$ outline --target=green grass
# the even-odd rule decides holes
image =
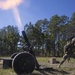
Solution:
[[[50,58],[51,57],[37,57],[37,59],[39,62],[43,62],[48,63],[48,62]]]
[[[41,71],[35,70],[33,72],[31,75],[75,75],[75,66],[74,65],[75,64],[75,60],[74,59],[71,59],[70,63],[68,63],[67,61],[61,66],[61,68],[57,68],[57,64],[50,65],[48,62],[50,60],[50,57],[37,57],[37,59],[40,65],[42,65],[42,66],[47,66],[48,68],[51,68],[51,67],[55,70],[52,71],[52,70],[41,70]],[[2,67],[0,67],[0,75],[16,75],[16,73],[13,71],[13,69],[3,69]],[[61,60],[61,58],[56,58],[59,61]],[[0,66],[2,66],[0,65]]]
[[[16,75],[14,71],[11,69],[0,69],[0,75]]]

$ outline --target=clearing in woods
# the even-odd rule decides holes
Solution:
[[[41,70],[37,71],[39,70],[34,70],[31,75],[75,75],[75,59],[72,59],[72,57],[69,63],[68,63],[67,59],[66,62],[60,67],[62,68],[57,68],[57,65],[59,64],[51,64],[48,62],[50,58],[51,57],[38,57],[37,59],[40,65],[44,67],[47,67],[47,69]],[[0,75],[16,75],[16,73],[12,70],[14,69],[4,69],[2,68],[2,64],[0,60]],[[62,59],[60,58],[56,58],[56,60],[60,61]]]

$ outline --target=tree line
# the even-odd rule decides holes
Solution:
[[[30,42],[34,47],[35,54],[38,56],[62,56],[64,53],[63,49],[65,44],[67,44],[65,43],[71,39],[71,38],[75,36],[75,12],[74,12],[71,17],[69,17],[65,15],[60,16],[57,14],[51,17],[50,20],[45,19],[47,18],[39,20],[34,24],[31,23],[33,22],[29,22],[29,23],[24,25],[24,29]],[[22,48],[25,43],[26,45],[26,43],[22,35],[20,35],[18,27],[15,26],[15,27],[12,25],[13,26],[9,25],[6,27],[2,27],[4,28],[0,29],[0,55],[10,55],[16,52],[24,51],[23,50],[23,48]]]

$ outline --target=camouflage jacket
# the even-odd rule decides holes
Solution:
[[[69,43],[65,45],[64,48],[64,53],[71,54],[73,54],[75,52],[75,48],[74,44],[70,43]]]

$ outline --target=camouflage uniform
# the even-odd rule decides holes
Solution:
[[[64,50],[65,54],[62,59],[59,65],[57,66],[59,67],[63,64],[65,60],[71,57],[75,59],[75,52],[74,54],[75,50],[74,51],[75,47],[75,38],[71,40],[73,41],[71,42],[70,42],[66,45],[64,46]]]

